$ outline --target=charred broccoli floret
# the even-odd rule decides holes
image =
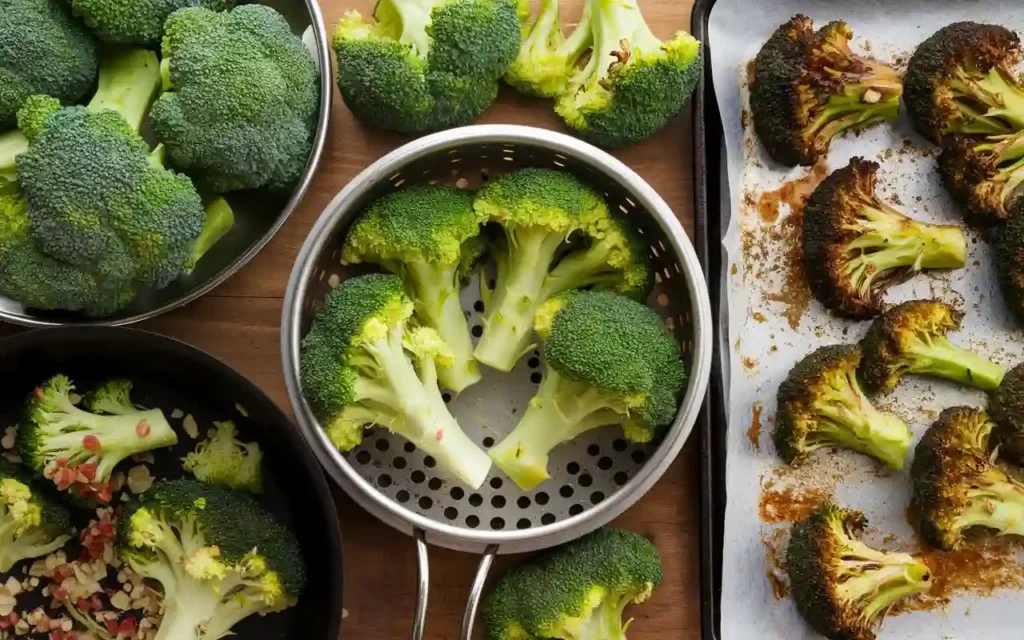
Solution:
[[[990,397],[989,412],[997,426],[994,435],[999,446],[999,456],[1019,466],[1024,466],[1024,364],[1019,364],[1008,371],[998,389],[994,391]]]
[[[1004,221],[1009,217],[1018,199],[1020,185],[1024,182],[1024,132],[982,138],[960,135],[948,136],[943,143],[943,150],[938,159],[938,165],[944,184],[957,201],[964,207],[969,222],[981,226]]]
[[[1015,207],[1013,213],[1007,221],[995,229],[992,235],[992,240],[996,272],[1005,303],[1020,323],[1024,323],[1024,198]]]

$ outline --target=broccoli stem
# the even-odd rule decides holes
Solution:
[[[1014,80],[1012,74],[997,64],[991,68],[986,76],[980,80],[972,77],[960,68],[949,85],[970,105],[979,104],[988,108],[983,114],[990,119],[999,119],[1005,122],[1010,130],[1017,131],[1024,129],[1024,93]]]
[[[221,600],[224,594],[219,594],[206,584],[178,571],[172,593],[164,598],[165,613],[154,640],[197,640],[201,637],[214,640],[223,636],[210,633],[199,634],[200,624],[205,629],[208,622],[216,616],[224,614]],[[241,616],[233,621],[238,622],[246,616]]]
[[[575,624],[565,623],[567,633],[566,640],[627,640],[626,632],[632,620],[623,623],[622,618],[625,608],[640,594],[636,591],[632,590],[617,594],[608,594],[596,609],[591,612],[589,616]]]
[[[13,565],[23,559],[43,557],[64,546],[71,536],[61,536],[55,539],[50,539],[42,530],[28,531],[16,536],[18,523],[13,521],[0,525],[0,573],[8,573]],[[0,521],[5,517],[5,513],[0,513]]]
[[[894,470],[902,470],[911,441],[911,432],[905,423],[898,418],[878,411],[861,390],[854,371],[849,371],[844,378],[833,382],[830,397],[815,405],[814,410],[827,420],[820,421],[822,427],[808,436],[808,444],[814,448],[833,446],[846,447],[876,458]]]
[[[1002,479],[973,488],[967,489],[971,505],[956,517],[955,528],[959,530],[965,530],[972,527],[979,526],[994,530],[999,535],[1009,535],[1024,536],[1024,486],[1000,473]]]
[[[604,284],[614,284],[622,280],[622,273],[610,265],[611,250],[608,244],[601,242],[594,242],[591,247],[584,250],[571,253],[560,260],[551,272],[545,283],[544,299],[569,290]]]
[[[935,375],[976,387],[983,390],[990,391],[997,389],[1001,383],[1004,375],[1004,368],[966,349],[956,346],[943,336],[926,341],[919,341],[911,351],[909,373]]]
[[[13,130],[0,135],[0,187],[6,182],[13,182],[17,180],[16,157],[27,150],[29,146],[28,138],[19,130]]]
[[[898,114],[900,100],[899,96],[884,99],[874,104],[864,102],[862,95],[834,95],[829,100],[822,112],[810,127],[810,132],[824,145],[833,138],[848,130],[864,128],[879,122],[895,119]]]
[[[155,53],[146,49],[127,47],[113,47],[106,50],[101,57],[97,89],[87,107],[91,110],[111,109],[117,111],[138,133],[151,105],[159,93],[161,86],[160,66]]]
[[[96,477],[97,481],[106,481],[119,461],[135,454],[176,444],[177,436],[159,409],[148,410],[127,415],[101,416],[76,409],[64,423],[76,430],[47,436],[43,448],[50,458],[68,457],[70,464],[77,464],[94,457],[98,458]],[[83,438],[90,435],[95,436],[99,443],[99,451],[90,451],[84,448]],[[149,429],[145,438],[139,434],[139,426],[145,422]]]
[[[857,602],[868,601],[860,607],[861,615],[868,620],[873,620],[882,615],[896,602],[905,596],[926,591],[931,587],[927,580],[930,572],[928,567],[908,554],[900,553],[886,555],[880,568],[878,558],[859,563],[843,560],[843,566],[851,576],[836,588],[842,599]]]
[[[196,265],[205,254],[232,229],[234,222],[234,215],[230,204],[222,197],[216,197],[205,206],[205,217],[201,231],[195,242],[191,256],[184,268],[185,273],[192,273]],[[157,147],[162,148],[163,144]]]
[[[426,59],[429,51],[431,39],[428,33],[428,27],[431,22],[431,13],[437,0],[379,0],[372,14],[387,36],[411,47],[412,53],[421,59]]]

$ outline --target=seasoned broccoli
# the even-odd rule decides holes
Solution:
[[[905,80],[905,101],[907,110],[916,131],[935,144],[941,143],[945,134],[954,133],[989,135],[1009,134],[1024,129],[1024,92],[1013,70],[1021,58],[1021,45],[1017,35],[1004,27],[970,22],[958,22],[942,28],[919,45],[909,62]]]
[[[997,426],[993,434],[998,444],[1000,457],[1018,466],[1024,466],[1024,364],[1019,364],[1008,371],[999,387],[990,395],[989,412]]]
[[[184,470],[192,474],[199,480],[257,494],[262,493],[263,488],[261,468],[262,454],[258,443],[246,443],[237,439],[237,428],[232,421],[215,422],[216,430],[215,434],[199,443],[194,451],[188,454],[183,461]]]
[[[83,398],[83,404],[87,410],[94,413],[110,415],[126,415],[139,411],[140,407],[135,406],[131,400],[131,394],[134,384],[130,379],[109,379],[89,391]]]
[[[833,172],[817,187],[808,200],[803,216],[802,251],[804,269],[813,295],[828,309],[839,315],[852,318],[869,318],[881,311],[881,297],[890,286],[905,281],[923,269],[963,268],[966,260],[966,240],[962,230],[957,225],[938,225],[913,220],[879,199],[875,192],[879,164],[854,156],[848,165]]]
[[[864,389],[870,393],[890,393],[904,374],[934,375],[989,391],[998,388],[1005,372],[1002,367],[952,343],[945,337],[948,332],[958,330],[964,314],[942,302],[934,300],[914,300],[892,307],[875,319],[861,343],[862,357],[859,372]]]
[[[874,640],[876,628],[893,605],[902,598],[931,590],[932,582],[928,566],[908,553],[880,551],[872,548],[858,538],[868,522],[861,512],[841,508],[829,503],[816,508],[807,519],[793,524],[787,552],[787,568],[797,609],[813,629],[830,640]]]
[[[545,340],[544,350],[547,366],[539,389],[514,430],[488,453],[496,464],[525,491],[550,478],[547,470],[549,453],[556,447],[598,427],[618,424],[629,441],[644,443],[651,441],[659,427],[670,424],[676,415],[686,376],[679,344],[657,314],[642,304],[610,292],[570,292],[549,300],[537,314],[536,330]]]
[[[404,293],[402,280],[395,275],[371,274],[348,279],[331,292],[324,307],[318,311],[301,347],[301,378],[303,391],[314,413],[332,441],[341,451],[349,451],[361,443],[364,428],[377,426],[386,428],[400,435],[434,458],[440,467],[473,488],[479,488],[487,477],[491,464],[486,454],[468,438],[446,407],[437,383],[437,365],[452,362],[451,352],[433,328],[408,326],[415,305]]]
[[[962,545],[968,530],[977,527],[988,529],[996,535],[1011,535],[1024,536],[1024,485],[993,464],[990,455],[990,437],[995,425],[984,410],[960,406],[944,410],[918,443],[911,469],[913,484],[912,511],[917,514],[919,533],[932,545],[948,550]]]
[[[70,396],[76,388],[66,376],[57,374],[38,387],[29,397],[26,410],[18,432],[18,449],[25,463],[35,474],[53,482],[60,491],[65,491],[78,498],[106,503],[111,500],[110,476],[119,462],[132,455],[177,444],[177,436],[159,409],[124,412],[113,415],[102,415],[76,407]],[[98,402],[105,407],[121,401],[117,397]]]
[[[590,49],[593,39],[590,23],[591,3],[585,4],[580,22],[568,39],[564,36],[559,17],[559,0],[541,0],[539,11],[532,16],[528,10],[521,14],[523,39],[517,56],[507,71],[504,81],[528,96],[556,97],[568,89],[569,79]]]
[[[47,555],[62,547],[71,537],[72,527],[70,514],[62,505],[47,493],[45,488],[38,486],[29,478],[0,457],[0,574],[7,574],[17,562]]]
[[[992,242],[996,272],[1005,303],[1020,323],[1024,323],[1024,199],[1021,199],[1015,206],[1010,218],[1003,224],[996,227],[992,235]]]
[[[848,45],[853,33],[844,21],[831,22],[814,33],[812,20],[804,15],[796,15],[777,29],[756,55],[750,88],[750,104],[755,131],[770,156],[786,166],[811,165],[827,152],[832,139],[848,131],[860,129],[897,117],[902,89],[901,77],[896,70],[876,60],[853,53]]]
[[[305,565],[299,544],[293,533],[247,494],[189,480],[157,481],[141,501],[133,503],[119,519],[118,541],[121,558],[140,576],[159,582],[162,588],[164,615],[154,640],[215,640],[231,635],[232,626],[252,615],[279,612],[295,605],[304,590],[306,581]]]
[[[645,602],[662,580],[662,565],[657,549],[650,541],[636,534],[622,530],[602,529],[531,559],[501,576],[483,602],[482,615],[488,640],[525,640],[544,638],[567,640],[624,640],[632,619],[622,620],[626,606]]]
[[[315,62],[304,44],[280,14],[267,6],[243,5],[223,14],[199,7],[177,10],[167,19],[162,46],[162,66],[165,93],[154,103],[150,115],[156,137],[166,148],[170,165],[191,175],[197,184],[215,193],[264,187],[279,191],[291,188],[303,173],[312,147],[319,102],[319,83]]]
[[[224,11],[230,9],[236,4],[236,0],[69,0],[73,9],[96,34],[99,39],[107,43],[155,46],[159,44],[164,32],[165,21],[171,13],[178,9],[189,7],[203,7],[215,11]]]
[[[965,208],[968,222],[981,226],[1005,221],[1013,210],[1019,194],[1018,189],[1024,181],[1024,132],[979,138],[960,135],[947,136],[943,143],[943,149],[938,159],[939,171],[945,185],[957,201]]]

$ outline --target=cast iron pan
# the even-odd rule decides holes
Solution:
[[[0,341],[0,428],[17,422],[27,394],[39,383],[55,373],[66,373],[82,393],[97,382],[110,377],[126,377],[136,382],[131,398],[138,404],[163,410],[180,436],[176,447],[154,451],[156,462],[150,469],[158,479],[182,476],[180,460],[197,443],[180,429],[181,420],[169,417],[175,408],[192,414],[199,424],[202,438],[214,420],[234,420],[241,440],[258,442],[263,451],[264,493],[260,501],[296,533],[303,551],[308,579],[306,589],[297,606],[282,613],[251,617],[233,628],[240,640],[335,640],[340,632],[343,576],[340,532],[329,488],[314,457],[285,414],[265,394],[228,365],[185,343],[140,330],[106,327],[74,327],[27,332]],[[118,468],[126,472],[134,463],[125,460]],[[249,417],[241,415],[235,404],[242,406]]]

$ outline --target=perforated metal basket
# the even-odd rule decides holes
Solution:
[[[428,590],[427,543],[483,555],[463,624],[463,638],[470,637],[479,597],[494,554],[536,550],[566,542],[604,525],[635,503],[660,477],[680,451],[697,416],[708,380],[711,360],[711,316],[706,284],[693,248],[671,209],[637,174],[605,152],[571,137],[535,128],[499,125],[465,127],[428,136],[403,146],[367,168],[336,196],[313,228],[299,254],[288,284],[282,322],[282,358],[288,392],[302,430],[327,471],[356,502],[389,525],[416,536],[419,551],[420,587],[413,639],[422,638]],[[554,450],[549,462],[550,480],[525,493],[495,467],[482,489],[474,491],[438,472],[434,460],[386,429],[369,430],[361,446],[345,455],[336,450],[323,432],[302,395],[299,380],[299,346],[316,310],[333,287],[367,268],[342,265],[339,250],[352,219],[370,201],[403,186],[425,182],[450,184],[473,190],[492,177],[523,166],[554,167],[569,171],[604,193],[609,205],[624,212],[648,241],[657,274],[655,290],[648,301],[680,341],[690,377],[677,417],[662,439],[648,445],[627,444],[617,427],[595,430]],[[541,352],[533,352],[507,375],[485,369],[483,380],[449,401],[449,407],[471,439],[488,449],[511,430],[537,388],[544,366]],[[478,337],[483,306],[475,282],[463,291],[462,300],[474,335]]]

